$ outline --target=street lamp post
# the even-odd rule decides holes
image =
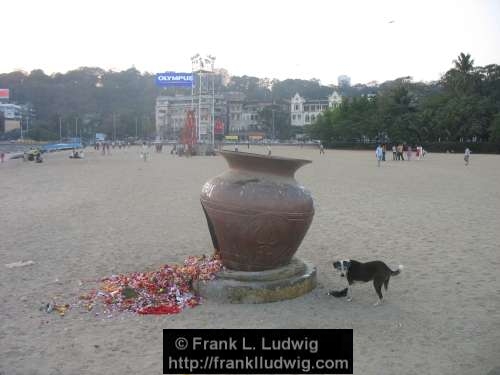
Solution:
[[[272,109],[272,138],[274,142],[275,136],[275,111],[276,110]]]
[[[211,55],[208,55],[211,64],[212,80],[212,101],[211,122],[211,134],[212,146],[216,145],[215,144],[215,73],[214,69],[215,57]]]
[[[115,114],[114,112],[112,116],[113,124],[113,142],[117,141],[116,140],[116,125],[115,118]]]

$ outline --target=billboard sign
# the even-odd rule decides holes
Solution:
[[[11,90],[7,89],[0,88],[0,100],[2,99],[6,99],[8,100],[10,96],[10,91]]]
[[[194,82],[193,73],[186,73],[168,72],[163,73],[156,73],[156,82],[157,86],[164,87],[185,87],[189,88],[192,87]]]
[[[105,141],[106,139],[106,134],[102,133],[96,133],[95,136],[95,141]]]

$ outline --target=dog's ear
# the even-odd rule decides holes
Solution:
[[[333,263],[332,261],[333,268],[336,269],[340,269],[340,261],[334,261]]]

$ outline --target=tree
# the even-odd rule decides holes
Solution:
[[[456,60],[453,60],[454,66],[455,64],[455,69],[464,74],[468,74],[472,72],[473,68],[474,60],[472,59],[470,54],[464,54],[462,51]]]

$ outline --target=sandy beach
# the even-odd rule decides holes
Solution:
[[[82,292],[82,282],[120,273],[147,270],[166,263],[180,263],[189,255],[212,254],[211,240],[199,200],[201,188],[205,181],[228,168],[221,156],[182,158],[165,153],[154,154],[148,163],[139,159],[139,148],[116,150],[108,157],[88,148],[84,160],[70,160],[67,152],[48,154],[43,164],[13,160],[0,164],[0,374],[162,374],[162,328],[352,328],[354,333],[354,374],[485,374],[500,367],[500,155],[472,155],[470,165],[465,167],[462,154],[428,154],[425,159],[400,162],[389,160],[377,168],[374,152],[328,150],[321,156],[317,148],[273,147],[273,155],[311,159],[313,163],[300,169],[295,178],[312,192],[316,212],[313,223],[296,255],[318,266],[318,286],[313,292],[294,300],[258,305],[220,305],[207,300],[202,305],[175,315],[147,316],[120,314],[107,318],[70,310],[64,317],[38,310],[40,306],[55,297],[72,301]],[[371,283],[354,285],[352,303],[326,295],[330,289],[343,289],[346,282],[333,272],[331,261],[346,258],[362,261],[383,260],[394,270],[400,264],[406,266],[402,274],[392,279],[383,305],[374,308],[376,296]],[[4,264],[31,260],[35,264],[9,269]],[[250,151],[265,154],[265,147],[251,146]]]

